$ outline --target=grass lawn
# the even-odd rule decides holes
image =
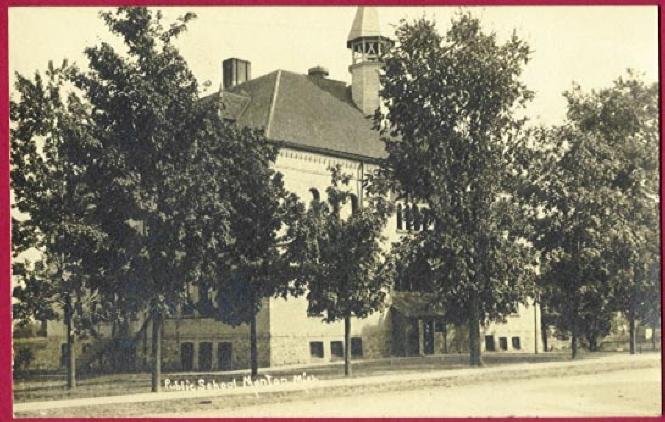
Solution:
[[[14,402],[21,402],[55,400],[115,395],[150,392],[151,374],[145,373],[126,373],[107,375],[82,375],[77,381],[77,387],[73,390],[67,390],[64,375],[42,378],[18,379],[14,381]],[[420,357],[398,358],[390,358],[375,360],[358,360],[353,362],[353,377],[362,377],[399,372],[418,372],[467,367],[468,354],[447,354]],[[517,363],[565,361],[570,360],[569,353],[548,352],[550,353],[529,354],[486,353],[483,357],[486,366]],[[290,376],[304,371],[321,379],[330,379],[343,377],[343,360],[334,363],[296,368],[279,368],[260,370],[259,373],[274,376]],[[249,370],[227,372],[163,373],[162,379],[167,378],[175,379],[182,378],[192,379],[201,378],[213,378],[218,381],[230,381],[234,378],[239,380],[245,375],[249,375]],[[596,353],[591,356],[601,356],[606,354]]]
[[[458,372],[451,372],[451,376],[438,376],[426,380],[416,377],[404,377],[402,383],[364,382],[348,384],[314,384],[306,390],[277,390],[235,395],[213,395],[205,397],[180,396],[165,400],[137,401],[118,403],[81,403],[75,407],[23,410],[16,414],[17,417],[110,417],[175,415],[199,412],[205,414],[211,412],[220,417],[235,409],[271,403],[285,403],[301,400],[309,400],[326,397],[353,396],[394,391],[414,391],[429,387],[451,387],[490,382],[506,379],[521,380],[548,377],[554,379],[580,374],[597,375],[607,371],[660,366],[660,360],[647,356],[636,360],[630,359],[627,353],[592,353],[581,357],[582,365],[533,366],[533,368],[511,367],[506,364],[571,361],[568,354],[550,353],[536,355],[485,354],[486,366],[495,368],[490,380],[485,370]],[[126,394],[149,391],[150,374],[119,374],[103,376],[81,380],[80,385],[74,392],[65,392],[63,385],[44,387],[33,381],[26,383],[15,392],[29,398],[25,401],[45,400]],[[452,355],[366,361],[359,361],[354,364],[354,377],[367,377],[372,375],[418,373],[449,368],[466,368],[466,355]],[[343,365],[333,364],[306,368],[307,374],[315,374],[320,380],[343,378]],[[233,376],[220,372],[207,374],[165,374],[165,377],[195,379],[199,377],[220,380],[233,378]],[[291,368],[282,370],[263,370],[259,374],[281,375],[293,375],[304,370]],[[595,359],[597,357],[626,355],[624,359]],[[238,372],[234,378],[239,379],[242,375]]]

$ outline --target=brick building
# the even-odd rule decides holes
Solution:
[[[325,199],[325,190],[330,181],[329,167],[339,164],[354,179],[349,186],[362,204],[362,176],[373,171],[385,152],[369,117],[379,105],[379,54],[391,41],[380,33],[377,11],[371,8],[359,7],[346,42],[350,52],[351,85],[328,78],[328,71],[320,66],[311,67],[305,75],[279,69],[252,80],[250,62],[235,58],[223,60],[223,89],[206,99],[219,102],[222,117],[242,126],[264,129],[266,138],[282,146],[274,167],[284,175],[286,188],[307,203],[313,194]],[[352,322],[352,359],[464,352],[467,347],[466,330],[441,323],[441,313],[427,304],[422,295],[398,287],[389,297],[389,306],[383,311]],[[266,298],[257,318],[259,367],[343,359],[344,322],[328,324],[315,317],[308,317],[306,298]],[[234,328],[212,319],[200,318],[193,312],[183,311],[179,317],[165,320],[163,332],[163,357],[165,370],[207,371],[249,367],[249,327],[244,325]],[[137,320],[124,327],[99,325],[96,338],[78,341],[79,363],[82,368],[108,365],[110,345],[114,344],[126,369],[148,368],[150,360],[150,324]],[[540,319],[538,307],[520,305],[518,313],[508,316],[505,323],[488,325],[481,328],[483,350],[502,352],[533,352],[535,347],[540,348]],[[50,370],[63,365],[65,330],[60,321],[48,324],[45,336],[19,340],[18,345],[29,345],[36,352],[35,366]],[[399,204],[398,211],[389,221],[386,228],[387,246],[408,230],[423,229],[407,221],[406,210],[414,205]]]

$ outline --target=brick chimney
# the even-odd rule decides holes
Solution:
[[[309,69],[308,70],[308,76],[322,79],[327,77],[329,74],[329,72],[327,68],[320,66],[316,66]]]
[[[249,61],[237,58],[228,58],[223,61],[222,66],[222,71],[223,89],[227,89],[240,84],[249,80],[251,80],[251,62]]]

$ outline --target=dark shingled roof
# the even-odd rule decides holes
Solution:
[[[313,77],[282,70],[278,70],[268,74],[233,87],[220,93],[222,101],[222,117],[232,119],[242,126],[265,129],[267,139],[314,150],[376,159],[385,157],[384,145],[379,139],[378,131],[372,130],[372,121],[366,118],[353,104],[350,97],[350,88],[343,82]]]

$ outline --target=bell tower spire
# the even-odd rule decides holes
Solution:
[[[372,115],[379,106],[379,71],[381,64],[380,60],[382,53],[391,47],[391,42],[388,38],[381,35],[378,13],[375,8],[359,6],[357,10],[351,29],[347,38],[347,46],[352,52],[352,63],[349,67],[349,71],[352,75],[352,99],[356,106],[366,115]]]

